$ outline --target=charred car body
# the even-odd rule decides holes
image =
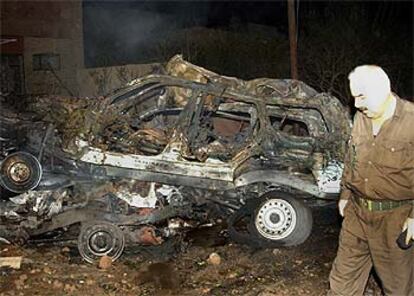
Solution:
[[[350,130],[349,119],[345,109],[336,98],[316,91],[299,81],[270,79],[260,79],[245,81],[219,75],[189,63],[176,56],[166,65],[164,74],[150,75],[135,80],[127,87],[111,96],[99,99],[35,101],[31,106],[37,116],[3,114],[1,121],[1,166],[0,183],[2,188],[0,236],[10,240],[22,240],[58,229],[80,226],[78,237],[78,247],[82,257],[91,262],[104,255],[110,255],[114,260],[121,255],[125,242],[156,245],[180,233],[180,229],[204,224],[216,219],[228,218],[230,236],[238,241],[271,246],[288,246],[300,244],[309,236],[312,226],[312,216],[307,204],[320,200],[334,199],[339,191],[339,183],[342,172],[341,162]]]

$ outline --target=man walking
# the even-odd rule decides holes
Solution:
[[[338,205],[340,213],[344,218],[340,235],[337,256],[333,264],[329,279],[330,283],[329,295],[363,295],[370,272],[373,266],[380,279],[385,295],[414,296],[414,246],[407,249],[401,249],[395,241],[405,229],[407,233],[403,238],[406,245],[414,240],[414,104],[402,100],[391,91],[389,78],[382,68],[372,65],[364,65],[356,68],[349,75],[350,89],[355,101],[355,106],[358,110],[354,120],[354,124],[346,158],[340,200]]]

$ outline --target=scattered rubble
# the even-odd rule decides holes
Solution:
[[[108,269],[112,266],[112,262],[113,262],[111,257],[107,256],[102,256],[99,261],[99,265],[97,266],[101,269],[105,269],[104,270]]]
[[[0,257],[0,268],[3,267],[9,267],[15,269],[20,269],[23,257]]]
[[[216,253],[211,253],[208,258],[207,261],[209,264],[214,265],[220,265],[221,261],[221,257]]]
[[[300,246],[291,248],[281,248],[275,255],[272,249],[262,250],[254,250],[236,244],[206,245],[207,241],[194,241],[190,247],[166,260],[160,260],[159,252],[149,253],[148,250],[154,246],[139,247],[134,253],[134,247],[121,258],[108,270],[100,271],[96,265],[88,264],[81,260],[79,254],[61,251],[61,246],[45,245],[25,247],[7,246],[8,251],[1,255],[30,257],[33,263],[27,265],[23,263],[20,270],[11,270],[0,275],[0,296],[35,295],[58,295],[64,293],[76,296],[91,295],[135,295],[150,296],[154,295],[189,296],[202,295],[211,296],[222,295],[255,296],[259,295],[268,296],[285,296],[304,295],[317,296],[326,294],[328,287],[328,278],[331,265],[335,257],[339,232],[339,223],[333,223],[320,225],[321,219],[317,217],[319,222],[309,240]],[[382,295],[377,283],[372,276],[368,284],[367,295],[376,296]],[[224,259],[219,265],[214,266],[206,263],[206,259],[214,252]],[[204,236],[218,236],[220,230],[212,228],[203,228]],[[45,273],[45,266],[53,270],[52,274]],[[69,245],[71,250],[75,245]],[[73,263],[75,258],[77,263]]]

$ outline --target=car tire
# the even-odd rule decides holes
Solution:
[[[254,238],[261,241],[261,244],[269,247],[286,246],[294,246],[302,244],[311,234],[313,224],[312,211],[300,200],[295,198],[288,193],[276,191],[272,191],[264,194],[257,201],[256,206],[250,220],[249,230]]]
[[[0,186],[1,186],[8,191],[15,193],[23,193],[27,191],[31,190],[37,187],[42,177],[42,167],[39,161],[36,157],[29,153],[23,151],[19,151],[9,155],[0,163]]]
[[[230,239],[236,242],[248,245],[255,248],[269,248],[294,246],[302,244],[309,236],[311,232],[313,224],[312,211],[300,200],[295,198],[289,193],[278,191],[273,191],[263,194],[260,198],[247,200],[246,204],[242,207],[228,219],[228,231]],[[239,225],[241,224],[248,224],[244,227]]]
[[[77,243],[78,249],[81,256],[87,262],[94,264],[99,261],[101,257],[106,256],[110,257],[114,261],[118,259],[122,255],[125,244],[125,239],[121,229],[118,226],[108,222],[102,221],[89,221],[82,224]]]

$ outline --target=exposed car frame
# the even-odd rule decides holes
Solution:
[[[166,67],[168,73],[163,75],[149,75],[135,80],[128,87],[85,110],[102,121],[93,126],[93,132],[67,136],[57,129],[55,122],[18,120],[2,117],[2,122],[19,131],[22,137],[14,146],[12,137],[3,137],[0,182],[3,187],[20,195],[3,202],[0,218],[11,219],[14,214],[21,217],[11,228],[4,223],[4,234],[19,230],[29,237],[81,223],[78,246],[85,259],[91,263],[104,254],[112,254],[115,260],[122,253],[124,236],[131,242],[157,244],[172,234],[171,219],[209,220],[202,210],[213,204],[223,209],[222,218],[233,213],[229,220],[231,236],[240,241],[251,241],[251,235],[263,246],[297,245],[306,240],[312,227],[312,215],[305,203],[316,200],[331,200],[337,197],[342,169],[341,164],[350,130],[349,116],[339,100],[329,94],[319,93],[299,81],[290,80],[260,79],[245,81],[219,75],[186,62],[178,56],[173,58]],[[99,188],[109,183],[116,184],[125,180],[150,184],[146,195],[136,194],[134,187],[124,192],[118,188],[104,189],[98,194],[93,188]],[[36,223],[30,226],[18,212],[24,205],[37,210],[35,216],[40,213],[38,203],[49,201]],[[100,252],[92,252],[94,246],[84,241],[105,234],[117,241]],[[173,126],[163,125],[161,132],[153,118],[168,114],[178,115]],[[238,123],[240,129],[226,138],[219,130],[233,122]],[[239,233],[234,226],[248,215],[247,234]],[[79,186],[84,195],[93,197],[74,202],[72,196]],[[143,101],[152,101],[152,107],[144,110],[134,110]],[[127,132],[118,129],[112,130],[113,122],[128,125]],[[64,196],[53,196],[49,192],[60,190]],[[119,202],[127,205],[127,210],[119,210]],[[146,144],[149,138],[149,148],[132,147]],[[135,209],[152,209],[144,213]],[[36,161],[29,162],[30,154]],[[148,122],[157,126],[146,127]]]

